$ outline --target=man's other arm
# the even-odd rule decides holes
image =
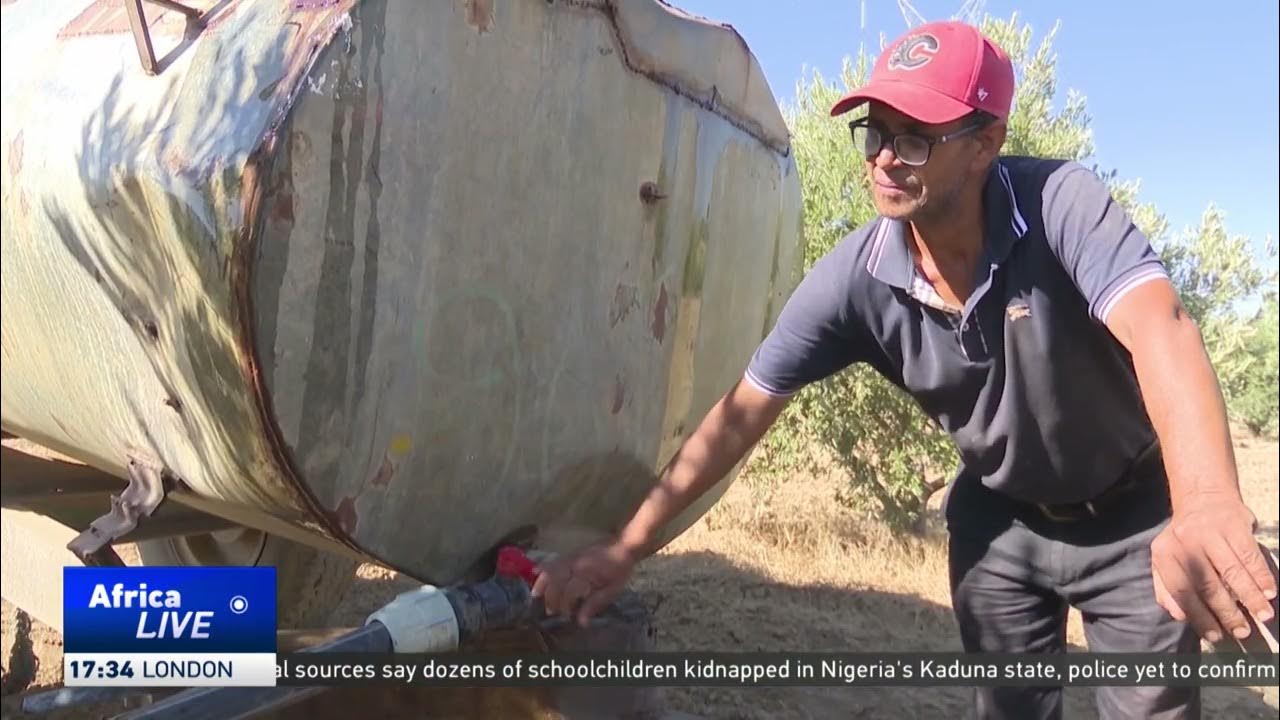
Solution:
[[[1161,443],[1169,478],[1174,518],[1152,545],[1154,578],[1158,601],[1177,619],[1189,621],[1203,637],[1215,642],[1229,632],[1240,639],[1249,636],[1249,625],[1234,599],[1238,598],[1261,625],[1273,617],[1268,600],[1276,598],[1276,583],[1253,535],[1257,520],[1242,501],[1223,397],[1200,334],[1168,281],[1159,278],[1136,287],[1118,301],[1108,316],[1107,326],[1132,355],[1145,404]]]
[[[1248,636],[1249,625],[1231,593],[1262,623],[1273,614],[1267,600],[1275,597],[1276,583],[1253,535],[1257,521],[1241,499],[1225,404],[1199,330],[1182,305],[1162,263],[1148,241],[1098,177],[1078,163],[1066,163],[1051,175],[1043,190],[1043,212],[1047,239],[1089,304],[1089,310],[1131,354],[1144,403],[1161,446],[1173,501],[1173,519],[1152,544],[1152,569],[1157,601],[1176,619],[1189,622],[1203,637]]]
[[[724,477],[764,435],[790,400],[803,386],[820,380],[859,360],[865,346],[865,330],[849,319],[849,261],[846,256],[852,245],[820,259],[789,299],[774,327],[752,356],[743,376],[711,409],[663,469],[650,493],[615,537],[544,565],[533,589],[534,597],[543,597],[547,612],[568,615],[577,610],[578,621],[584,624],[622,590],[636,564],[654,552],[664,528]]]

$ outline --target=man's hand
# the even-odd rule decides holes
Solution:
[[[1209,494],[1186,499],[1169,524],[1152,542],[1152,569],[1157,601],[1177,620],[1189,622],[1202,638],[1217,643],[1228,633],[1241,640],[1250,635],[1250,624],[1240,608],[1241,603],[1261,625],[1273,618],[1269,600],[1276,597],[1276,582],[1254,536],[1256,519],[1239,498],[1228,494],[1215,495]]]
[[[554,560],[539,568],[539,574],[532,590],[533,598],[542,597],[548,614],[572,615],[576,608],[578,624],[585,627],[592,616],[610,604],[623,589],[634,571],[637,559],[632,552],[617,542],[607,542],[590,546],[574,554]]]

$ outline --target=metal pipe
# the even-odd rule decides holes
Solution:
[[[32,694],[23,697],[21,707],[24,714],[42,714],[77,706],[110,701],[134,695],[147,694],[150,688],[124,687],[64,687],[56,689]]]
[[[150,705],[115,716],[113,720],[234,720],[252,717],[289,706],[325,691],[327,687],[276,687],[195,688],[178,693]],[[384,625],[375,621],[327,643],[303,650],[303,653],[357,652],[362,653],[392,652],[392,637]]]
[[[0,502],[6,507],[19,507],[26,503],[47,498],[65,498],[77,495],[105,495],[123,490],[126,485],[126,480],[89,466],[39,457],[5,445],[0,448]]]
[[[509,547],[499,550],[497,574],[485,582],[440,589],[428,586],[402,594],[374,614],[364,626],[330,641],[301,651],[305,653],[344,653],[437,652],[456,649],[459,644],[476,640],[488,632],[514,626],[527,619],[534,608],[530,588],[534,575],[533,564],[518,548]],[[199,688],[183,691],[148,706],[115,716],[114,720],[238,720],[281,709],[325,691],[326,687]],[[452,633],[440,633],[437,621],[452,621]]]

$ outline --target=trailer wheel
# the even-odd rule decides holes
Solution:
[[[277,570],[277,625],[282,628],[302,628],[321,627],[339,603],[354,577],[357,563],[350,559],[321,551],[249,528],[235,528],[204,534],[139,541],[137,545],[140,562],[146,566],[275,566]]]

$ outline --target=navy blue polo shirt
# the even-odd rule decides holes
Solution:
[[[1146,281],[1168,277],[1160,259],[1100,179],[1079,163],[1008,156],[994,163],[984,184],[985,245],[976,288],[963,308],[949,308],[916,270],[904,222],[879,217],[848,235],[805,276],[747,367],[746,380],[766,393],[784,397],[856,363],[866,363],[909,394],[955,440],[965,470],[978,476],[986,486],[1026,502],[1073,503],[1093,497],[1120,478],[1138,455],[1156,440],[1143,403],[1130,355],[1103,323],[1122,296]]]

